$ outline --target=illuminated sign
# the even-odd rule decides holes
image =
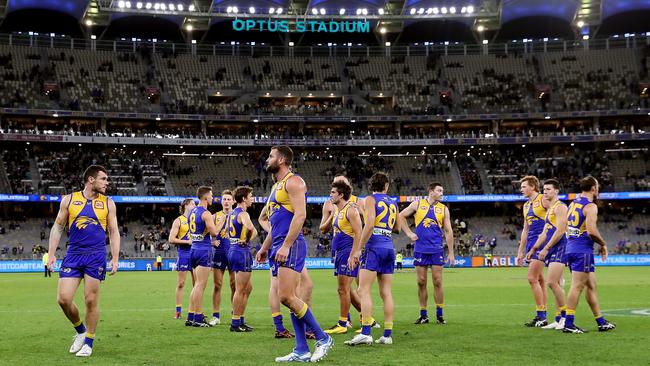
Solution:
[[[232,28],[236,31],[249,31],[288,32],[292,32],[303,33],[307,32],[322,33],[370,33],[370,23],[367,21],[322,21],[318,20],[302,21],[297,21],[292,24],[288,21],[284,20],[279,20],[249,19],[243,20],[237,19],[232,21]]]

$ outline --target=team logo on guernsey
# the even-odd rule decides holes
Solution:
[[[74,201],[73,200],[72,205],[80,206],[78,205],[82,205],[85,203],[81,201]]]
[[[443,211],[441,207],[437,207],[436,206],[435,211],[437,214],[442,214]]]
[[[535,201],[533,204],[533,208],[534,206],[535,208],[540,206],[540,202],[539,201]]]
[[[426,228],[428,228],[434,225],[435,225],[435,223],[432,219],[428,218],[425,218],[423,221],[423,226]]]
[[[94,206],[95,208],[100,209],[104,209],[104,203],[101,201],[95,201]]]
[[[270,202],[268,206],[269,207],[268,210],[269,210],[268,215],[270,218],[275,212],[279,211],[281,206],[278,203],[274,202]]]
[[[422,205],[423,206],[419,206],[421,207],[419,208],[423,210],[427,208],[426,205]]]
[[[90,225],[99,225],[98,221],[92,218],[84,216],[81,216],[76,219],[75,224],[75,225],[77,229],[85,229]]]

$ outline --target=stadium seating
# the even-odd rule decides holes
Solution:
[[[141,48],[135,53],[42,48],[0,45],[0,76],[4,77],[4,88],[0,88],[0,104],[7,106],[113,111],[187,113],[275,114],[448,114],[620,109],[640,106],[638,83],[647,67],[639,49],[620,49],[499,55],[446,55],[386,57],[251,57],[224,55],[200,55],[176,54]],[[345,103],[315,106],[312,102],[265,104],[256,98],[260,93],[270,91],[325,91],[348,96]],[[235,90],[235,95],[230,100],[213,104],[208,103],[208,93],[221,90]],[[542,90],[551,96],[547,99],[539,97]]]

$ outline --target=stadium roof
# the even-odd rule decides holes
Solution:
[[[594,37],[613,34],[650,31],[650,0],[169,0],[165,1],[69,0],[0,0],[1,32],[26,31],[54,32],[76,36],[86,36],[91,32],[104,39],[135,36],[151,36],[173,40],[193,38],[205,41],[247,39],[272,42],[280,40],[297,39],[296,35],[265,34],[260,32],[233,32],[229,21],[233,19],[227,11],[236,8],[239,16],[250,15],[250,8],[255,8],[256,16],[263,14],[271,18],[270,9],[282,9],[282,16],[292,16],[294,20],[302,16],[314,16],[329,19],[340,16],[340,9],[345,9],[345,16],[351,16],[360,9],[367,9],[367,15],[376,17],[380,8],[392,19],[369,19],[373,30],[372,34],[300,35],[300,41],[335,41],[339,38],[349,38],[352,42],[389,40],[406,42],[445,40],[471,42],[483,39],[497,40],[520,39],[526,37],[559,37],[567,39],[577,38],[581,34],[588,34]],[[470,7],[477,9],[471,16],[460,11]],[[381,27],[387,34],[379,35]]]

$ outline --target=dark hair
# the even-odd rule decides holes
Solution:
[[[543,182],[544,185],[552,185],[554,189],[560,190],[560,184],[557,180],[553,179],[549,179]]]
[[[212,191],[212,188],[208,186],[200,186],[197,190],[197,196],[199,200],[202,199],[203,196]]]
[[[287,166],[290,166],[293,160],[293,156],[294,156],[292,149],[288,146],[284,145],[279,145],[277,146],[273,146],[271,150],[275,149],[284,159]]]
[[[526,182],[528,185],[532,186],[535,191],[539,192],[539,180],[537,177],[530,175],[528,176],[524,176],[524,177],[520,179],[520,183]]]
[[[437,182],[432,182],[434,183],[430,183],[428,187],[428,191],[433,191],[438,187],[443,187],[441,183]]]
[[[592,176],[588,176],[583,178],[579,181],[579,187],[580,185],[581,192],[590,192],[593,187],[598,185],[598,181]]]
[[[369,186],[371,191],[374,192],[380,192],[384,190],[387,183],[389,183],[389,177],[387,173],[382,172],[378,172],[374,174],[373,174],[369,181]]]
[[[182,215],[184,214],[185,206],[186,206],[192,202],[193,202],[193,199],[191,198],[187,198],[183,200],[180,205],[180,214]]]
[[[86,183],[90,177],[97,178],[97,176],[99,172],[103,172],[106,174],[108,174],[107,170],[102,166],[100,165],[91,165],[84,171],[83,176],[83,182]]]
[[[234,198],[237,203],[242,203],[243,201],[253,190],[251,187],[247,186],[240,186],[234,189]]]
[[[234,195],[232,191],[228,189],[224,190],[221,194],[222,198],[225,195],[229,195],[233,197],[234,197]]]
[[[351,187],[347,184],[344,182],[340,180],[336,181],[331,184],[331,187],[336,189],[338,193],[343,195],[343,197],[346,201],[350,199],[351,193]]]

